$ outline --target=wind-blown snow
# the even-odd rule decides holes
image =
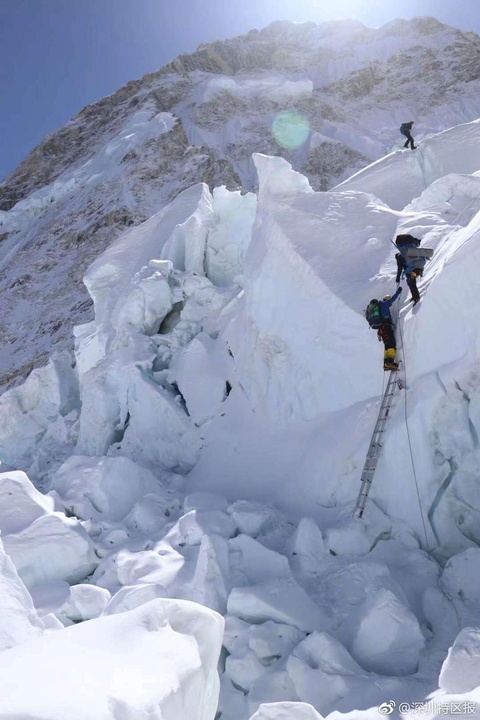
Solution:
[[[319,193],[281,157],[254,155],[259,194],[232,192],[198,182],[140,226],[124,233],[91,266],[85,279],[95,305],[95,320],[76,329],[75,368],[67,356],[56,356],[50,366],[2,397],[1,409],[8,421],[0,435],[2,458],[12,466],[0,479],[0,526],[6,554],[0,588],[13,588],[14,600],[4,611],[13,618],[11,639],[0,618],[0,638],[13,648],[0,651],[0,716],[112,718],[123,720],[148,712],[153,717],[235,720],[376,718],[383,702],[408,702],[425,703],[425,717],[435,717],[434,704],[460,699],[478,711],[479,544],[479,305],[476,292],[477,242],[480,218],[479,160],[473,151],[478,123],[469,123],[424,141],[415,154],[403,152],[376,164],[334,191]],[[364,519],[351,517],[384,383],[383,348],[362,315],[368,300],[394,291],[396,265],[391,240],[400,232],[410,232],[435,251],[420,282],[421,305],[410,307],[407,285],[394,309],[404,388],[397,390]],[[63,708],[51,688],[53,672],[69,643],[76,647],[66,666],[69,673],[85,673],[91,693],[65,679]],[[429,173],[418,187],[393,187],[393,163],[400,179],[428,160]],[[28,700],[15,689],[15,678],[33,673],[34,657],[40,668]],[[216,612],[226,617],[217,704],[221,621]],[[135,666],[130,684],[117,682],[129,665]],[[22,470],[49,492],[41,494]]]

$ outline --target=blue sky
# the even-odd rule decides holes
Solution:
[[[370,26],[378,26],[396,17],[432,16],[462,29],[480,32],[480,0],[0,0],[0,179],[8,175],[45,135],[59,128],[85,106],[113,92],[130,80],[156,70],[181,53],[193,52],[199,44],[242,34],[254,28],[260,29],[275,20],[312,21],[318,22],[339,17],[355,17]]]

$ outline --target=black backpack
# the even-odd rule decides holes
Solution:
[[[379,329],[382,324],[382,319],[380,314],[379,303],[377,299],[372,299],[365,311],[365,316],[371,328],[375,329]]]
[[[409,234],[400,234],[396,236],[395,243],[397,247],[401,250],[402,248],[410,246],[411,247],[419,247],[422,241]]]

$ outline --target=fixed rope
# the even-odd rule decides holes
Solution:
[[[403,362],[403,368],[405,383],[404,406],[404,413],[406,429],[412,468],[416,490],[419,509],[425,536],[425,546],[427,552],[430,556],[430,552],[426,524],[422,507],[418,481],[415,465],[409,427],[408,419],[407,394],[406,390],[408,386],[407,383],[407,375],[403,339],[403,335],[400,320],[398,323],[400,339],[402,348]]]

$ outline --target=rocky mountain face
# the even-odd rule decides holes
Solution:
[[[131,83],[84,110],[35,149],[0,186],[0,287],[2,311],[0,322],[0,388],[10,387],[47,359],[52,350],[72,346],[72,326],[90,320],[92,306],[81,279],[87,267],[126,227],[141,223],[192,184],[199,182],[247,191],[256,188],[256,177],[251,158],[252,151],[282,156],[307,176],[314,190],[326,190],[400,145],[399,123],[413,118],[416,138],[480,117],[480,36],[450,28],[429,17],[410,21],[399,20],[374,30],[352,21],[312,24],[275,23],[263,30],[221,42],[200,46],[194,54],[181,56],[157,72]]]

